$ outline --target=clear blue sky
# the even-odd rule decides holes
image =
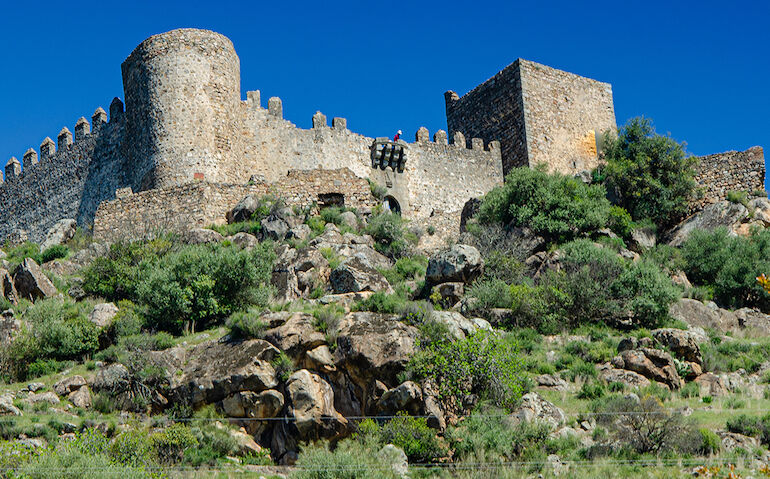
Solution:
[[[20,158],[28,147],[38,148],[44,136],[54,137],[64,125],[72,130],[80,115],[89,118],[97,106],[107,107],[114,96],[123,97],[120,64],[136,45],[150,35],[181,27],[211,28],[230,37],[241,60],[242,91],[261,89],[264,107],[269,96],[282,97],[285,117],[302,127],[309,127],[314,111],[347,118],[349,129],[371,136],[390,135],[400,127],[410,139],[418,127],[425,125],[431,132],[446,127],[442,92],[451,89],[463,94],[519,57],[612,83],[618,124],[638,114],[653,118],[658,131],[688,142],[688,151],[699,155],[759,145],[770,149],[770,24],[770,3],[742,1],[654,2],[508,2],[402,2],[398,3],[273,1],[269,3],[220,1],[212,2],[4,2],[0,19],[0,66],[0,164],[12,156]]]

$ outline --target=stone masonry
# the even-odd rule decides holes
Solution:
[[[571,174],[597,166],[597,135],[616,129],[610,85],[520,59],[461,98],[452,91],[445,94],[448,131],[419,128],[411,142],[366,137],[350,130],[345,118],[328,119],[321,111],[313,114],[311,129],[301,129],[283,117],[283,100],[270,97],[263,108],[260,91],[248,91],[243,101],[240,88],[240,61],[230,40],[214,31],[179,29],[150,37],[135,48],[122,65],[125,103],[115,97],[107,112],[98,107],[90,120],[79,118],[72,129],[64,127],[54,140],[46,138],[37,150],[32,148],[8,162],[0,179],[0,243],[6,239],[42,241],[48,229],[60,219],[73,218],[103,239],[145,236],[162,227],[177,230],[224,221],[226,211],[246,194],[271,191],[287,198],[289,204],[324,204],[325,198],[340,197],[349,206],[368,208],[374,205],[366,179],[384,186],[387,205],[422,227],[437,231],[430,239],[435,245],[458,233],[462,209],[469,199],[480,197],[503,182],[505,173],[514,167],[545,163],[553,170]],[[707,156],[698,180],[706,184],[709,198],[725,196],[726,189],[760,188],[764,177],[759,151]],[[379,162],[384,147],[399,153],[399,162]]]
[[[763,150],[759,145],[744,151],[731,151],[699,157],[695,177],[702,190],[702,196],[696,201],[691,204],[691,210],[697,211],[710,204],[725,200],[729,191],[744,191],[749,192],[764,191],[765,165]]]
[[[472,136],[477,136],[487,141],[501,140],[503,166],[506,174],[511,168],[546,163],[551,171],[573,174],[598,166],[597,140],[603,133],[616,131],[611,85],[519,58],[503,70],[462,97],[451,91],[445,93],[447,120],[449,131],[458,130]]]

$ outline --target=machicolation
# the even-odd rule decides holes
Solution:
[[[433,225],[439,238],[458,233],[462,209],[469,199],[479,197],[504,181],[504,174],[513,167],[545,163],[553,170],[573,175],[598,165],[598,137],[616,128],[611,85],[520,59],[462,97],[451,91],[445,94],[448,131],[438,130],[432,137],[426,127],[416,131],[414,143],[367,137],[350,131],[345,118],[328,119],[321,111],[312,115],[312,129],[300,129],[283,117],[282,99],[272,96],[263,108],[259,91],[248,91],[243,101],[240,89],[240,61],[230,40],[215,32],[182,28],[153,36],[138,45],[122,65],[125,104],[116,97],[107,111],[98,107],[89,120],[81,116],[71,131],[65,126],[54,139],[46,137],[37,150],[29,148],[19,160],[11,156],[0,179],[0,237],[41,241],[50,227],[62,218],[75,218],[80,226],[93,226],[95,237],[107,240],[140,237],[159,227],[176,230],[225,222],[225,213],[247,194],[278,192],[291,204],[323,203],[331,198],[348,206],[371,208],[378,202],[370,194],[367,178],[385,187],[388,205],[427,228]],[[703,157],[697,175],[707,194],[695,207],[721,199],[732,189],[761,189],[765,179],[763,149],[758,148]]]

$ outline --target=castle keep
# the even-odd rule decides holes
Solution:
[[[279,193],[290,204],[341,205],[371,209],[380,201],[372,197],[367,178],[385,187],[387,205],[423,226],[437,229],[436,240],[459,231],[460,213],[468,199],[481,196],[503,182],[504,174],[513,167],[546,163],[550,169],[573,175],[598,164],[597,137],[616,128],[610,85],[520,59],[461,98],[452,91],[445,94],[448,129],[431,133],[420,127],[413,142],[390,143],[387,138],[370,138],[350,131],[344,118],[327,119],[320,111],[313,115],[311,129],[302,129],[283,118],[281,98],[273,97],[263,103],[259,91],[240,92],[240,61],[230,40],[212,31],[180,29],[150,37],[139,45],[122,64],[125,103],[114,98],[108,113],[99,107],[89,120],[80,117],[71,133],[65,126],[54,140],[46,138],[37,151],[29,148],[20,161],[11,157],[0,181],[0,239],[41,241],[50,227],[62,218],[75,218],[80,226],[92,226],[96,238],[140,237],[158,229],[180,230],[225,222],[225,213],[247,194]],[[698,176],[709,185],[707,202],[723,197],[732,189],[761,189],[764,181],[764,161],[761,148],[706,157]]]

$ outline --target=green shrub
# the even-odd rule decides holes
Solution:
[[[768,433],[767,428],[770,423],[770,417],[766,416],[762,418],[755,416],[751,416],[744,414],[739,414],[741,415],[731,417],[727,419],[726,424],[728,431],[752,437],[761,438]]]
[[[440,396],[446,400],[453,398],[457,404],[461,404],[466,395],[473,393],[490,400],[497,406],[510,409],[520,397],[526,386],[521,368],[521,362],[513,340],[500,335],[480,331],[459,341],[442,340],[426,344],[411,358],[406,369],[414,378],[431,378],[438,387]]]
[[[198,441],[188,426],[176,423],[160,431],[152,434],[149,437],[152,450],[158,460],[162,464],[173,464],[181,461],[186,450],[198,445]]]
[[[389,269],[379,270],[386,278],[391,285],[395,285],[407,280],[416,280],[425,276],[428,261],[426,257],[421,255],[405,256],[397,259],[393,267]]]
[[[355,311],[367,311],[391,314],[396,314],[408,301],[404,296],[398,293],[389,294],[380,291],[373,294],[367,298],[354,304],[352,308]]]
[[[369,183],[371,192],[374,197],[379,200],[383,200],[387,192],[387,188],[381,185],[370,179],[366,179]]]
[[[211,225],[207,228],[219,233],[223,236],[228,237],[243,232],[251,234],[257,237],[260,235],[262,227],[260,221],[253,221],[248,221],[239,222],[223,225]]]
[[[485,310],[493,308],[510,308],[512,304],[513,300],[510,287],[504,281],[496,279],[489,279],[475,282],[468,290],[467,295],[476,299],[476,303],[474,304],[474,308],[480,310]]]
[[[111,443],[107,447],[110,456],[118,463],[134,467],[152,467],[155,465],[152,450],[152,446],[148,435],[145,431],[134,429],[127,429],[117,435]]]
[[[118,301],[118,311],[106,329],[106,333],[112,342],[116,342],[123,337],[136,335],[140,333],[145,322],[144,318],[140,313],[132,302],[127,300]]]
[[[635,226],[630,214],[623,208],[616,205],[612,205],[609,210],[608,221],[607,225],[611,231],[624,240],[628,240],[631,238],[631,234]]]
[[[12,270],[26,258],[30,258],[40,265],[41,261],[41,257],[38,244],[27,241],[22,244],[6,250],[7,258],[4,259],[12,266],[8,269]]]
[[[251,308],[246,311],[239,311],[232,314],[225,323],[230,330],[231,337],[245,339],[262,338],[268,327],[267,323],[261,319],[261,311],[255,308]]]
[[[324,258],[328,261],[330,269],[334,270],[341,264],[342,258],[338,255],[336,253],[332,248],[321,248],[319,251]]]
[[[594,400],[603,397],[605,394],[605,387],[601,383],[595,382],[584,382],[580,390],[576,395],[577,398],[582,399]]]
[[[426,418],[418,418],[400,414],[390,420],[380,425],[370,419],[363,421],[359,426],[358,436],[367,442],[365,436],[369,436],[382,445],[392,444],[404,451],[409,461],[416,463],[433,463],[446,456],[449,452],[447,446],[436,436],[436,431],[428,426]]]
[[[543,236],[550,241],[561,242],[570,240],[584,233],[591,232],[606,226],[609,215],[610,205],[605,196],[605,189],[599,185],[587,185],[578,179],[558,173],[548,174],[543,167],[534,168],[522,167],[513,169],[507,174],[504,186],[495,188],[484,197],[478,216],[481,223],[498,223],[504,225],[528,227],[536,234]]]
[[[406,221],[398,214],[387,212],[380,212],[370,216],[364,232],[371,235],[375,241],[375,248],[381,253],[393,258],[397,258],[403,256],[409,248],[409,243],[411,239],[414,243],[415,238],[411,237],[406,230]]]
[[[384,458],[379,454],[379,448],[353,440],[343,440],[332,452],[327,443],[302,446],[297,462],[289,477],[293,479],[399,479],[402,477],[392,470],[392,458]]]
[[[282,382],[286,382],[294,371],[297,369],[292,360],[285,352],[282,351],[273,359],[272,364],[273,368],[275,369],[276,375]]]
[[[43,264],[53,260],[62,258],[66,258],[69,254],[69,248],[64,245],[55,245],[48,248],[40,254],[40,260]]]
[[[211,423],[202,422],[191,429],[193,434],[197,441],[197,447],[186,449],[184,456],[184,462],[196,467],[200,466],[204,464],[215,465],[218,460],[227,456],[235,455],[238,451],[238,444],[227,428],[218,427]]]
[[[748,192],[744,191],[728,191],[726,199],[730,202],[742,205],[748,207],[748,200],[749,202]]]
[[[216,245],[185,246],[178,251],[166,255],[152,268],[145,272],[136,292],[139,303],[145,305],[145,314],[150,325],[168,331],[179,332],[185,329],[195,331],[198,327],[207,328],[233,312],[252,305],[266,307],[271,293],[270,277],[275,256],[270,243],[261,243],[250,251]]]
[[[676,223],[687,211],[688,205],[695,192],[696,185],[693,167],[697,160],[693,157],[685,154],[684,147],[669,137],[656,134],[651,121],[644,118],[633,118],[621,129],[616,137],[608,134],[605,138],[605,166],[599,169],[605,184],[618,200],[618,204],[627,210],[634,220],[651,219],[660,229],[664,229]]]
[[[332,330],[336,329],[345,312],[344,308],[335,303],[333,303],[328,305],[317,308],[313,311],[314,325],[320,332],[326,333]]]
[[[721,449],[721,438],[713,431],[702,427],[699,431],[701,437],[702,443],[699,453],[706,455],[712,455],[718,453]]]
[[[28,378],[36,378],[57,373],[71,366],[73,362],[67,361],[59,361],[55,359],[37,359],[29,364],[26,376]]]
[[[684,386],[680,389],[679,393],[681,397],[686,398],[700,397],[700,387],[698,383],[693,382],[689,382]]]
[[[757,282],[756,277],[770,271],[770,230],[753,230],[748,237],[731,236],[726,228],[719,228],[713,231],[695,230],[681,247],[685,265],[684,269],[689,279],[698,285],[713,288],[715,302],[725,307],[738,307],[753,306],[766,310],[770,309],[770,297]]]
[[[162,331],[154,334],[144,333],[122,337],[118,342],[118,348],[129,351],[158,351],[171,348],[174,344],[173,336],[166,332]]]

